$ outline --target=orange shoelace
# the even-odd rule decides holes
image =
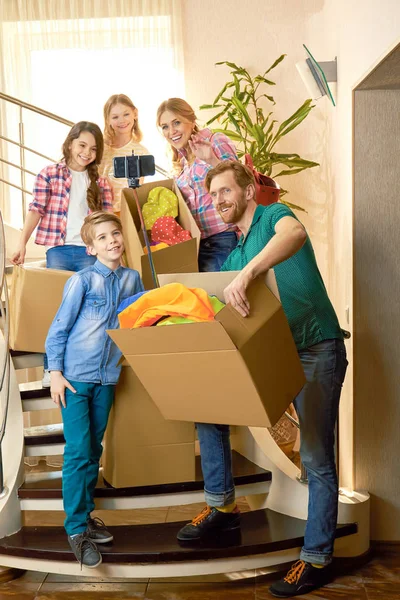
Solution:
[[[196,526],[201,523],[204,519],[208,517],[211,512],[211,508],[207,505],[192,521],[192,525]]]
[[[305,562],[301,560],[299,560],[292,566],[287,575],[284,579],[284,581],[290,584],[297,583],[299,580],[306,566]]]

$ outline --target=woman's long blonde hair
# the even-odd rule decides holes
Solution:
[[[180,98],[171,98],[163,102],[162,102],[157,111],[157,127],[161,126],[160,120],[163,113],[167,110],[176,114],[194,124],[193,131],[195,134],[200,130],[196,122],[197,118],[193,109],[186,101]],[[170,145],[172,157],[173,172],[179,172],[182,170],[181,161],[177,149]],[[187,150],[189,163],[191,159],[191,152],[190,149]]]
[[[104,117],[104,141],[108,146],[112,146],[115,133],[109,122],[110,113],[112,108],[117,104],[122,104],[130,108],[137,113],[137,109],[129,97],[123,94],[115,94],[110,97],[105,104],[103,109]],[[143,137],[138,121],[138,117],[135,118],[131,134],[132,134],[132,140],[139,143]]]

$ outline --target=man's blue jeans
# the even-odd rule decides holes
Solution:
[[[220,271],[223,264],[230,254],[235,248],[238,242],[237,233],[230,231],[225,231],[201,240],[200,244],[198,262],[200,272]]]
[[[86,246],[66,245],[50,248],[46,253],[46,268],[60,270],[74,271],[76,272],[90,266],[96,262],[96,257],[86,253]],[[47,355],[44,353],[44,370],[47,371],[48,367]]]
[[[62,480],[63,501],[66,518],[64,523],[67,534],[72,535],[85,531],[87,518],[95,507],[93,497],[98,477],[99,463],[102,452],[102,442],[115,392],[115,385],[105,385],[70,381],[71,385],[75,388],[76,394],[66,388],[66,408],[62,408],[62,415],[64,426],[65,447]]]
[[[304,545],[299,558],[308,562],[324,565],[331,562],[337,520],[338,498],[338,482],[335,462],[334,441],[340,394],[347,367],[346,350],[342,340],[333,339],[324,341],[299,352],[307,382],[294,401],[300,424],[301,437],[300,456],[307,470],[309,493],[308,518],[306,526]],[[231,452],[228,426],[204,424],[197,424],[205,489],[205,497],[207,504],[218,507],[233,503],[235,496],[231,467]]]

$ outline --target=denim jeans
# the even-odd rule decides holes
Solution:
[[[93,265],[96,261],[96,257],[86,253],[86,246],[66,245],[50,248],[46,253],[46,268],[60,270],[64,270],[77,272],[89,266]],[[44,370],[48,371],[48,364],[47,355],[44,353]]]
[[[114,396],[115,386],[69,381],[76,390],[75,394],[66,388],[66,408],[62,408],[62,415],[64,426],[65,445],[62,478],[62,485],[64,509],[66,516],[64,524],[68,535],[82,533],[86,528],[86,520],[94,508],[94,502],[93,497],[98,477],[99,463],[102,452],[102,442]]]
[[[331,561],[337,520],[338,496],[338,483],[334,452],[335,430],[341,389],[347,367],[346,350],[342,340],[333,339],[324,341],[299,352],[306,378],[306,383],[294,402],[300,423],[301,439],[300,453],[302,461],[307,470],[309,485],[309,496],[308,515],[303,546],[300,558],[308,562],[324,565]],[[207,504],[218,507],[233,503],[235,495],[231,467],[231,452],[228,426],[204,424],[197,424],[205,489],[205,497]]]
[[[63,246],[57,246],[49,249],[46,253],[46,267],[51,269],[62,270],[67,270],[76,272],[94,264],[97,257],[87,254],[85,246],[69,245],[65,245]]]
[[[235,248],[238,242],[237,233],[230,231],[225,231],[201,240],[200,245],[198,261],[200,272],[220,271],[221,267],[229,255]]]

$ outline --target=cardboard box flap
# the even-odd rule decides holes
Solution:
[[[155,355],[177,353],[186,353],[225,350],[235,350],[236,348],[230,337],[222,325],[215,321],[210,322],[185,324],[158,327],[148,327],[133,329],[108,330],[107,332],[126,357],[137,355]]]
[[[215,317],[215,320],[222,324],[237,348],[241,349],[244,344],[259,330],[262,325],[270,320],[273,315],[281,309],[281,305],[274,295],[265,285],[263,279],[260,278],[252,282],[246,293],[250,303],[250,313],[248,317],[243,317],[230,305],[225,306]]]

